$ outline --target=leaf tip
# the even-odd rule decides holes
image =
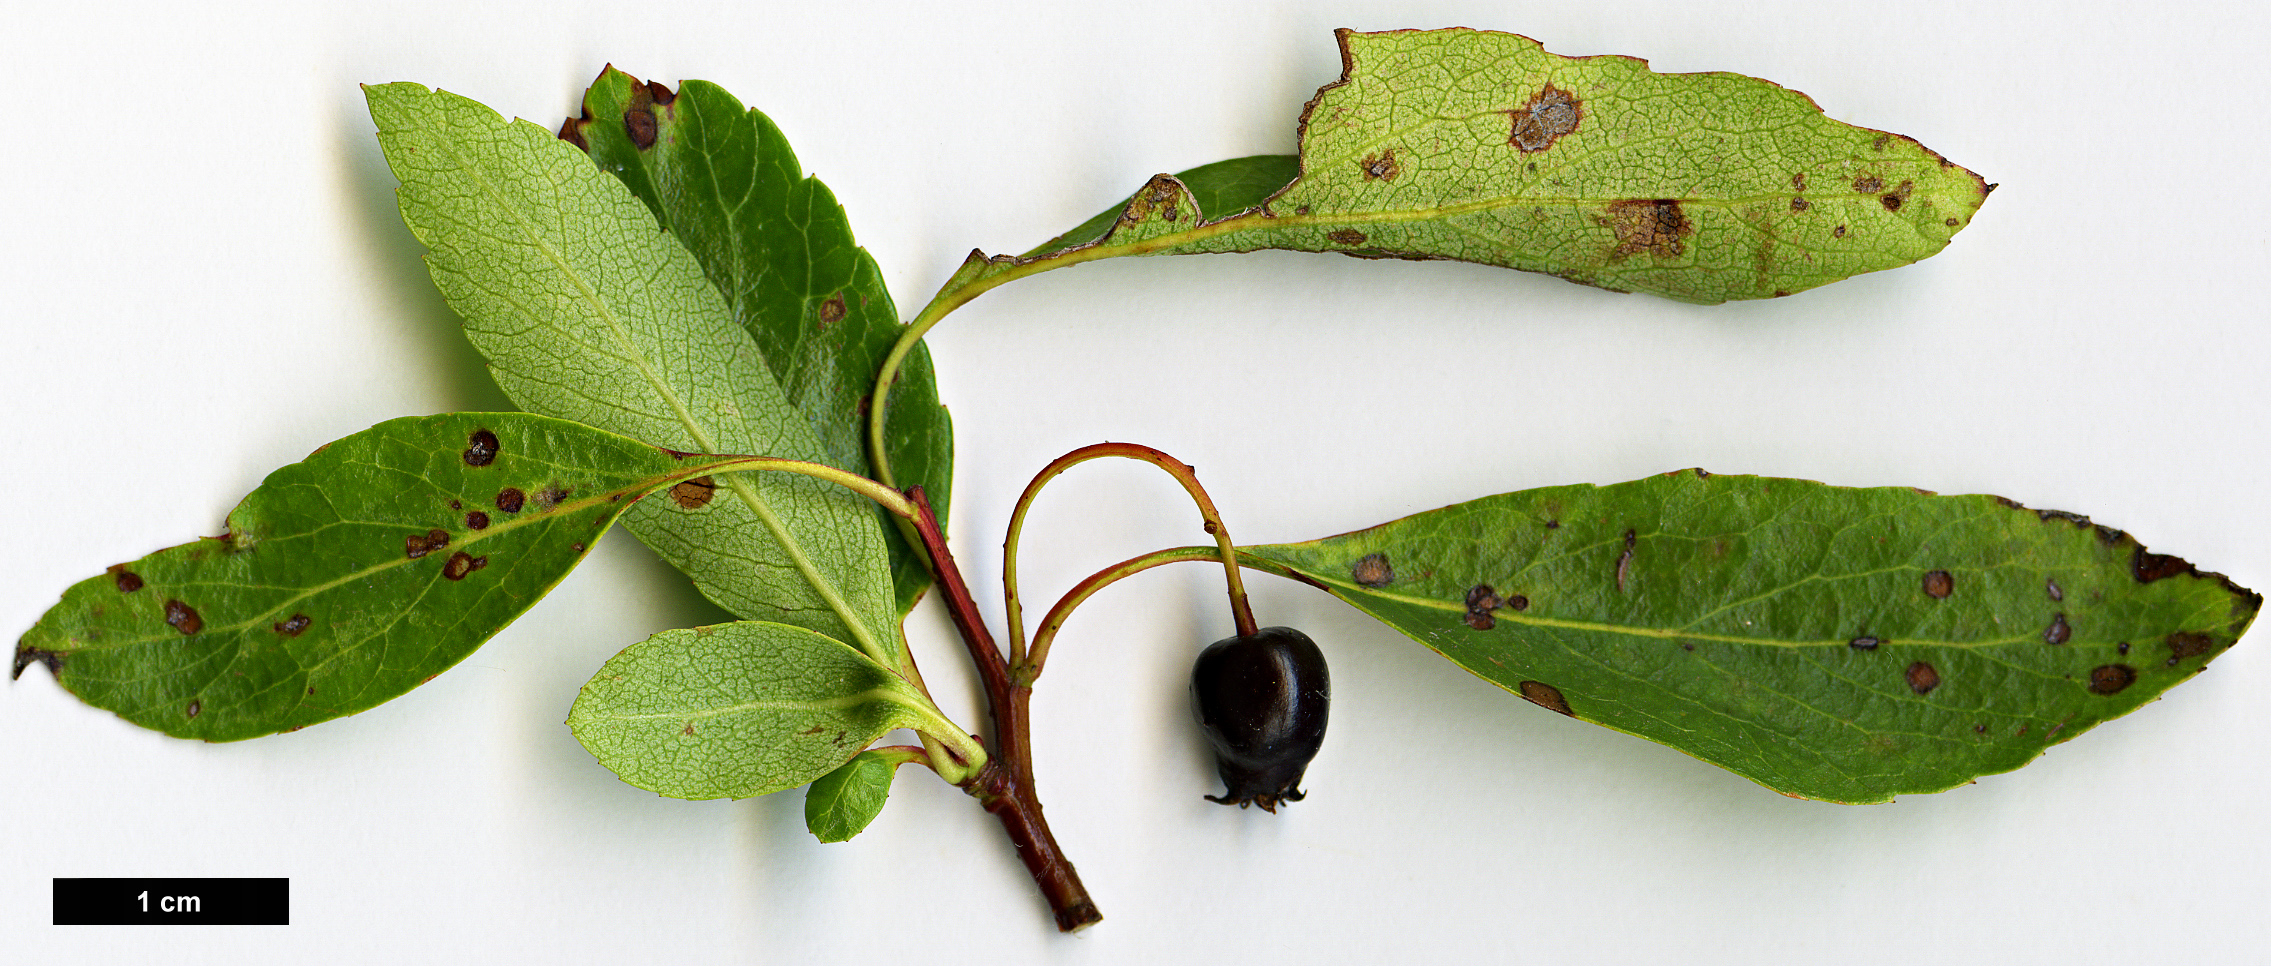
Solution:
[[[60,675],[61,655],[57,652],[35,647],[27,642],[20,642],[14,658],[11,676],[11,680],[18,680],[27,668],[35,662],[46,665],[52,675]]]

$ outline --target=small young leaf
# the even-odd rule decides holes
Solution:
[[[1101,239],[1089,234],[1095,220],[1060,239],[1071,246],[992,260],[975,253],[949,285],[1103,257],[1287,249],[1383,258],[1463,260],[1545,273],[1589,285],[1703,303],[1791,294],[1854,275],[1904,265],[1935,254],[1969,221],[1992,187],[1911,139],[1830,120],[1807,96],[1766,81],[1728,73],[1656,74],[1637,57],[1560,57],[1519,35],[1456,29],[1339,34],[1344,70],[1341,79],[1321,89],[1302,114],[1300,177],[1249,209],[1216,207],[1192,184],[1160,175],[1135,194]]]
[[[708,279],[723,293],[737,323],[750,333],[789,401],[805,415],[830,465],[864,475],[872,473],[866,451],[867,399],[881,364],[903,329],[873,258],[856,245],[843,210],[825,184],[802,173],[787,140],[771,121],[714,84],[688,80],[677,93],[608,67],[585,94],[583,117],[566,121],[559,136],[584,148],[601,168],[615,174],[695,256]],[[886,418],[890,463],[899,486],[922,485],[942,520],[947,512],[952,460],[951,424],[937,397],[928,351],[919,344],[902,364]],[[899,606],[904,613],[931,583],[925,560],[885,521]]]
[[[885,806],[897,766],[907,760],[906,756],[880,749],[863,752],[834,771],[812,782],[807,791],[805,813],[808,829],[820,842],[829,843],[848,841],[866,828]]]
[[[302,462],[276,470],[229,515],[225,535],[169,548],[77,584],[19,641],[13,671],[43,661],[66,689],[139,725],[179,737],[229,741],[286,731],[375,707],[454,665],[547,593],[641,494],[732,467],[736,460],[685,459],[626,438],[556,419],[520,413],[465,413],[392,420],[324,446]]]
[[[382,147],[401,185],[397,196],[405,221],[429,249],[429,269],[508,396],[525,407],[684,451],[759,454],[814,462],[826,457],[802,414],[787,402],[748,332],[741,328],[689,252],[657,227],[650,211],[571,145],[526,122],[508,123],[476,101],[400,82],[365,88]],[[869,502],[821,481],[779,473],[722,477],[712,500],[646,502],[626,517],[626,527],[695,580],[702,592],[738,615],[797,624],[855,644],[891,667],[906,664],[882,530]]]
[[[669,797],[687,799],[746,798],[801,785],[830,773],[892,728],[947,728],[926,700],[895,675],[850,646],[799,627],[767,622],[741,622],[664,632],[626,649],[608,661],[581,691],[567,722],[586,749],[627,783]]]
[[[1946,789],[2022,766],[2045,749],[2139,706],[2198,671],[2246,632],[2262,597],[2075,514],[2032,510],[1994,496],[1941,496],[1904,488],[1849,489],[1805,481],[1679,472],[1622,484],[1561,486],[1493,496],[1312,543],[1252,548],[1246,552],[1288,568],[1492,682],[1552,710],[1661,742],[1793,796],[1857,803]]]

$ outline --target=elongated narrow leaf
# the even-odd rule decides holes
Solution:
[[[844,212],[824,183],[803,174],[787,140],[772,122],[712,83],[688,80],[677,93],[609,67],[585,94],[583,116],[564,123],[559,136],[584,148],[600,167],[616,175],[692,253],[754,341],[789,400],[805,416],[829,464],[863,475],[871,474],[866,442],[868,400],[881,364],[903,330],[873,258],[855,244]],[[940,517],[945,517],[951,482],[951,424],[939,403],[927,349],[918,345],[902,364],[887,416],[887,446],[898,486],[923,485]],[[921,556],[884,520],[900,609],[909,608],[931,582]]]
[[[1662,742],[1790,795],[1844,802],[1881,802],[1897,794],[1939,791],[2022,766],[2047,748],[2133,709],[2197,672],[2246,632],[2262,597],[2075,514],[2032,510],[1994,496],[1940,496],[1904,488],[1848,489],[1804,481],[1680,472],[1613,486],[1561,486],[1493,496],[1313,543],[1252,548],[1495,683],[1549,709]]]
[[[1342,79],[1321,89],[1302,114],[1300,178],[1249,210],[1212,207],[1191,184],[1162,174],[1136,194],[1104,237],[1052,252],[990,259],[975,254],[951,284],[965,285],[1045,259],[1073,262],[1111,256],[1292,249],[1379,258],[1454,259],[1551,274],[1585,284],[1703,303],[1786,295],[1861,273],[1895,267],[1931,256],[1969,222],[1992,186],[1909,138],[1830,120],[1807,96],[1763,80],[1728,73],[1656,74],[1640,59],[1618,56],[1560,57],[1519,35],[1457,29],[1338,34],[1344,66]]]
[[[901,727],[935,729],[941,726],[926,700],[895,675],[848,645],[798,627],[766,622],[736,623],[664,632],[619,652],[585,685],[567,721],[587,750],[629,784],[678,799],[746,798],[805,784],[838,768],[885,732]]]
[[[786,400],[751,339],[687,250],[658,228],[651,213],[620,183],[550,132],[524,122],[508,123],[478,103],[411,83],[366,88],[385,154],[402,184],[397,197],[406,222],[429,249],[429,269],[509,397],[525,409],[568,418],[673,449],[825,460],[807,420]],[[695,580],[704,593],[738,615],[792,623],[852,643],[894,667],[905,663],[882,531],[868,502],[815,479],[768,474],[719,477],[712,500],[649,502],[626,516],[627,527]]]
[[[821,843],[847,842],[871,824],[886,804],[897,766],[907,760],[908,756],[878,749],[863,752],[832,772],[812,782],[807,790],[805,813],[808,829]]]
[[[78,583],[19,641],[13,672],[42,661],[81,700],[172,736],[227,741],[286,731],[367,709],[408,691],[458,662],[552,589],[636,498],[660,486],[686,486],[737,461],[678,456],[632,440],[564,421],[521,413],[463,413],[393,420],[329,444],[304,461],[275,471],[229,515],[224,535],[172,547]]]

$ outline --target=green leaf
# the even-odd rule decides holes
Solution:
[[[896,675],[853,648],[802,628],[767,622],[742,622],[662,632],[617,654],[584,686],[567,721],[585,749],[629,784],[675,799],[748,798],[805,784],[838,768],[887,731],[900,727],[952,732],[923,697]]]
[[[1289,155],[1261,155],[1215,162],[1172,175],[1188,191],[1201,211],[1212,213],[1235,213],[1254,208],[1299,177],[1300,157]],[[1136,200],[1132,195],[1064,234],[1026,253],[1024,257],[1037,257],[1096,241]]]
[[[382,147],[401,184],[397,197],[406,223],[429,249],[428,268],[507,395],[524,408],[574,420],[678,450],[754,454],[820,462],[826,457],[804,417],[784,397],[758,350],[688,251],[656,226],[653,216],[618,180],[600,171],[577,149],[528,122],[507,123],[476,101],[406,83],[366,88]],[[695,580],[703,593],[740,616],[796,624],[856,645],[890,667],[906,665],[882,530],[868,502],[830,484],[784,474],[723,476],[714,500],[690,506],[655,500],[628,514],[625,526]]]
[[[885,806],[897,766],[911,760],[911,755],[892,749],[874,749],[862,753],[835,770],[811,783],[807,791],[805,813],[808,830],[822,843],[847,842],[866,828]]]
[[[225,535],[171,547],[76,584],[19,642],[13,669],[18,676],[33,661],[46,663],[66,690],[142,726],[179,737],[229,741],[286,731],[375,707],[456,664],[551,590],[637,497],[665,484],[682,487],[739,461],[680,458],[639,442],[564,421],[521,413],[463,413],[392,420],[327,445],[302,462],[276,470],[229,515]]]
[[[866,452],[867,407],[874,379],[903,328],[873,258],[855,244],[844,211],[824,183],[803,174],[786,139],[771,121],[708,81],[686,81],[679,93],[608,67],[585,94],[583,117],[565,122],[558,136],[584,148],[601,168],[615,174],[695,256],[708,279],[723,293],[737,323],[750,333],[787,398],[804,415],[829,465],[872,476]],[[902,364],[886,418],[890,463],[900,486],[923,485],[940,517],[946,516],[952,465],[951,424],[938,399],[927,349],[918,345]],[[900,612],[910,608],[931,582],[923,557],[884,520]]]
[[[1342,79],[1321,89],[1302,114],[1300,177],[1267,199],[1232,208],[1174,176],[1156,176],[1123,208],[1109,234],[1090,240],[1068,232],[1072,247],[966,262],[950,288],[1104,257],[1288,249],[1381,258],[1453,259],[1546,273],[1589,285],[1703,303],[1787,295],[1861,273],[1896,267],[1931,256],[1970,221],[1992,186],[1909,138],[1830,120],[1807,96],[1763,80],[1728,73],[1656,74],[1640,59],[1618,56],[1560,57],[1519,35],[1456,29],[1338,34],[1344,67]]]
[[[1858,803],[1945,789],[2022,766],[2045,749],[2135,708],[2189,677],[2238,639],[2259,611],[2262,597],[2075,514],[2032,510],[1994,496],[1941,496],[1905,488],[1850,489],[1803,481],[1679,472],[1612,486],[1560,486],[1493,496],[1312,543],[1252,548],[1249,554],[1284,566],[1494,683],[1553,710],[1664,743],[1792,796]]]

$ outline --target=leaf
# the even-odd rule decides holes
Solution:
[[[1261,155],[1215,162],[1175,174],[1173,178],[1189,192],[1199,209],[1205,212],[1237,213],[1257,207],[1300,175],[1300,158],[1292,155]],[[1135,199],[1132,195],[1064,234],[1026,253],[1025,257],[1035,257],[1094,242],[1124,213]]]
[[[739,622],[660,633],[617,654],[583,687],[567,722],[586,749],[627,783],[668,797],[688,799],[744,798],[798,786],[830,773],[893,728],[951,729],[905,681],[850,646],[802,628],[767,622]]]
[[[62,685],[88,703],[172,736],[226,742],[287,731],[370,708],[397,697],[457,663],[551,590],[637,497],[664,485],[682,486],[744,460],[687,460],[626,438],[555,419],[520,413],[465,413],[391,420],[329,444],[301,462],[276,470],[229,515],[225,535],[171,547],[76,584],[18,643],[15,675],[35,661],[47,664]]]
[[[808,830],[822,843],[847,842],[866,828],[885,806],[897,766],[909,760],[908,756],[884,749],[874,749],[859,754],[837,769],[811,783],[807,791],[805,813]]]
[[[401,184],[397,197],[406,222],[427,247],[430,272],[508,396],[523,408],[574,420],[678,450],[753,454],[813,461],[826,458],[805,420],[785,399],[754,344],[686,249],[657,229],[653,216],[620,182],[600,171],[571,145],[526,122],[507,123],[476,101],[406,83],[365,88],[382,147]],[[823,482],[781,473],[720,477],[715,499],[688,507],[658,500],[627,515],[625,526],[695,580],[704,593],[739,616],[797,624],[854,644],[892,667],[906,665],[882,532],[868,502]]]
[[[686,81],[679,93],[608,67],[585,94],[582,117],[565,122],[558,136],[585,149],[598,166],[616,175],[695,256],[707,278],[722,292],[736,322],[750,333],[787,398],[806,418],[829,465],[872,476],[866,452],[867,402],[882,363],[903,330],[873,257],[856,245],[843,210],[825,184],[803,174],[786,139],[772,122],[708,81]],[[918,345],[902,364],[886,418],[891,461],[899,486],[922,484],[942,519],[946,515],[952,468],[951,424],[938,399],[927,349]],[[925,559],[884,519],[899,609],[904,613],[931,583]]]
[[[949,288],[1105,257],[1289,249],[1381,258],[1453,259],[1546,273],[1589,285],[1703,303],[1787,295],[1861,273],[1896,267],[1931,256],[1968,223],[1992,187],[1909,138],[1832,121],[1805,95],[1762,80],[1726,73],[1656,74],[1637,57],[1557,57],[1529,37],[1464,29],[1338,34],[1344,75],[1320,90],[1302,114],[1300,178],[1250,208],[1219,207],[1177,176],[1155,176],[1122,210],[1110,234],[1066,248],[991,259],[974,252]]]
[[[2135,708],[2200,670],[2242,635],[2262,605],[2260,596],[2082,517],[1981,495],[1944,497],[1905,488],[1848,489],[1811,482],[1683,471],[1617,485],[1551,487],[1493,496],[1312,543],[1252,548],[1247,553],[1287,567],[1488,680],[1552,710],[1661,742],[1793,796],[1857,803],[1943,790],[2024,765],[2045,749]]]

